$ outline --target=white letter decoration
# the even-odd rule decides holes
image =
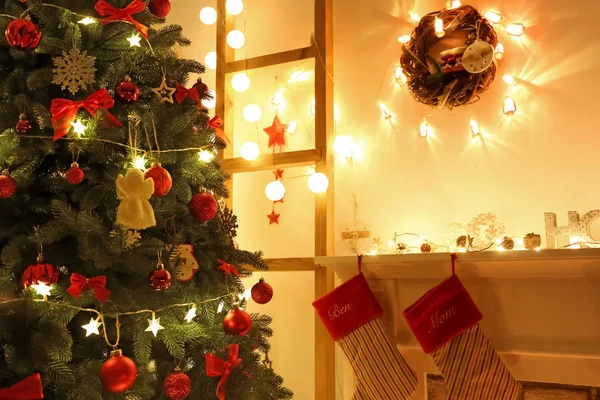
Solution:
[[[558,237],[562,235],[568,235],[569,237],[570,243],[577,242],[589,242],[594,241],[590,229],[593,222],[600,217],[600,210],[592,210],[580,218],[578,212],[572,211],[568,211],[568,225],[558,227],[555,213],[549,212],[545,213],[546,239],[546,247],[550,249],[554,249],[558,247]]]

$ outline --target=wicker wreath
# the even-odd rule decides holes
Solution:
[[[401,66],[407,78],[407,85],[416,101],[438,108],[468,105],[478,100],[481,93],[486,91],[495,78],[496,70],[493,53],[498,43],[496,32],[486,18],[471,6],[466,5],[453,9],[447,9],[428,14],[422,18],[419,24],[412,33],[409,41],[404,44],[401,59]],[[490,62],[483,71],[469,72],[462,65],[462,56],[473,49],[470,46],[475,43],[490,48],[492,52],[491,59],[483,62]],[[442,19],[444,30],[442,39],[436,35],[435,19]],[[446,48],[446,51],[437,51]]]

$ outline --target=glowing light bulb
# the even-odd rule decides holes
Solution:
[[[217,311],[219,313],[223,311],[225,305],[223,301],[219,304]]]
[[[51,292],[50,292],[52,287],[48,285],[43,282],[37,282],[39,283],[35,285],[31,285],[31,287],[35,290],[38,295],[45,296],[43,297],[51,296]]]
[[[205,7],[203,8],[202,8],[199,15],[201,22],[202,22],[207,25],[213,25],[217,20],[217,12],[214,8],[210,7]]]
[[[504,56],[504,45],[503,47],[502,43],[498,43],[495,49],[494,55],[497,61],[498,60],[502,60]]]
[[[409,42],[411,38],[411,36],[407,34],[406,34],[398,37],[398,42],[404,44]]]
[[[444,36],[445,36],[444,23],[444,21],[440,18],[436,17],[434,22],[434,26],[436,37],[440,38]]]
[[[83,25],[89,25],[96,22],[97,21],[93,18],[89,17],[86,17],[77,22]]]
[[[227,0],[226,3],[226,11],[230,14],[235,16],[241,14],[244,8],[244,5],[242,0]]]
[[[72,122],[70,123],[73,128],[73,130],[76,134],[80,135],[84,135],[87,128],[81,121],[81,120],[78,119],[74,122]]]
[[[86,337],[88,337],[93,334],[99,335],[99,329],[98,329],[101,325],[101,321],[100,323],[99,319],[94,319],[92,316],[89,323],[81,327],[86,330]]]
[[[512,116],[516,113],[517,109],[516,103],[512,97],[508,96],[506,96],[503,102],[503,113],[508,116]]]
[[[336,137],[334,141],[333,146],[334,151],[338,157],[343,158],[349,159],[353,157],[354,149],[355,151],[356,144],[353,138],[345,135],[341,135]]]
[[[277,108],[278,107],[282,104],[283,100],[283,89],[279,89],[275,94],[271,100],[271,104],[275,107]]]
[[[506,32],[511,35],[514,36],[518,36],[516,37],[523,35],[523,34],[525,30],[525,26],[521,23],[511,23],[513,24],[509,24],[506,28]]]
[[[250,85],[250,80],[246,73],[239,73],[235,75],[234,75],[231,81],[232,86],[235,91],[238,92],[242,93],[248,90],[248,89]]]
[[[202,150],[198,153],[199,157],[199,161],[205,162],[207,163],[211,162],[214,158],[214,153],[207,150]]]
[[[395,80],[398,85],[403,86],[407,83],[408,79],[401,66],[399,66],[396,68],[395,75]]]
[[[293,121],[289,123],[287,128],[286,131],[286,132],[291,134],[295,134],[295,133],[297,129],[297,122],[295,121]]]
[[[503,18],[503,17],[500,13],[496,11],[491,10],[484,13],[484,17],[494,24],[497,24],[501,22]]]
[[[134,34],[133,34],[127,39],[128,43],[129,41],[130,47],[141,47],[141,43],[140,45],[141,40],[141,36],[140,36],[136,33]]]
[[[420,137],[423,138],[427,138],[431,133],[431,128],[426,121],[423,121],[420,127],[419,134]]]
[[[309,189],[314,193],[318,194],[326,191],[329,185],[329,181],[326,175],[321,173],[315,173],[309,177],[308,182]]]
[[[393,116],[391,113],[384,104],[380,104],[380,109],[384,118],[384,119],[389,121],[392,120]]]
[[[262,112],[260,107],[258,105],[254,104],[250,104],[246,106],[245,106],[243,111],[243,115],[246,120],[251,123],[253,123],[259,121],[262,116]]]
[[[248,141],[243,144],[240,148],[240,153],[243,159],[247,160],[248,161],[252,161],[256,159],[259,155],[260,151],[259,146],[256,142]]]
[[[454,9],[460,7],[461,7],[462,4],[460,0],[449,0],[451,1],[447,1],[447,9]]]
[[[469,123],[472,136],[474,138],[480,137],[481,133],[478,123],[473,119],[471,119]]]
[[[516,80],[513,76],[509,74],[505,74],[503,77],[503,81],[508,85],[514,85],[516,84]]]
[[[194,307],[190,308],[187,313],[185,317],[185,319],[189,324],[197,315],[196,313],[197,309],[194,305]]]
[[[409,17],[411,21],[418,23],[420,22],[421,18],[419,14],[413,11],[410,11],[409,13]]]
[[[149,325],[147,329],[144,331],[148,332],[152,332],[155,337],[157,336],[158,331],[164,329],[164,327],[160,325],[160,318],[156,319],[154,315],[153,314],[152,320],[148,320]]]
[[[144,171],[146,170],[146,160],[144,156],[138,156],[133,160],[132,164],[134,168]]]
[[[233,30],[228,33],[227,39],[226,39],[229,46],[234,49],[239,49],[243,47],[245,43],[245,37],[244,35],[241,31],[237,30]]]
[[[206,98],[202,99],[202,103],[206,108],[210,109],[215,107],[216,105],[216,92],[215,94],[214,90],[209,90],[208,95],[209,93],[210,98]]]
[[[284,197],[285,193],[285,188],[281,181],[277,180],[271,182],[266,186],[265,191],[266,196],[269,200],[274,201],[279,201]]]
[[[217,68],[217,56],[216,52],[212,51],[214,52],[209,52],[205,57],[205,63],[208,68],[214,70]]]

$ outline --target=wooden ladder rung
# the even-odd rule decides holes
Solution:
[[[314,58],[316,53],[314,46],[291,50],[283,52],[266,55],[253,58],[235,61],[226,64],[226,73],[233,73],[242,71],[255,69],[282,64],[312,58]]]
[[[221,160],[221,167],[226,173],[230,174],[261,171],[272,169],[276,167],[283,168],[299,167],[319,164],[323,162],[324,152],[319,149],[304,150],[271,154],[260,155],[256,160],[250,161],[240,158],[234,158]]]

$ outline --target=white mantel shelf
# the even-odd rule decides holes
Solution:
[[[472,277],[517,278],[533,277],[540,278],[595,277],[600,277],[600,249],[549,249],[537,251],[491,251],[468,253],[458,253],[458,259],[456,263],[456,271],[459,276],[467,279]],[[429,254],[385,254],[371,256],[367,255],[363,256],[363,268],[365,275],[380,279],[399,278],[430,278],[448,275],[451,271],[450,253],[431,253]],[[334,269],[342,279],[349,277],[357,272],[357,256],[336,256],[334,257],[315,257],[316,264]]]

